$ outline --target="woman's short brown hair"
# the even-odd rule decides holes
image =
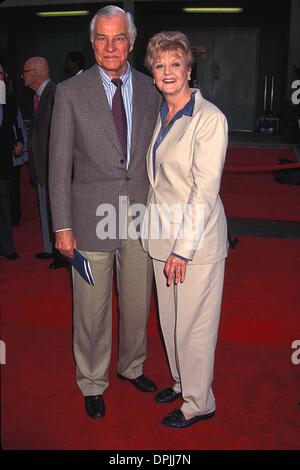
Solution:
[[[193,67],[194,59],[189,40],[185,34],[178,31],[163,31],[156,34],[149,40],[146,53],[145,60],[145,66],[152,72],[153,64],[160,53],[166,51],[176,51],[180,49],[185,57],[188,67]]]

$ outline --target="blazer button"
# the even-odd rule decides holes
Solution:
[[[125,162],[124,158],[123,160],[122,158],[120,161],[121,164],[124,164]]]
[[[127,176],[126,179],[128,181],[132,179],[132,178]]]

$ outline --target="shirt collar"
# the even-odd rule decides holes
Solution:
[[[50,80],[51,79],[48,79],[44,81],[40,86],[36,92],[36,93],[39,97],[40,98],[45,88]]]
[[[195,102],[195,93],[192,93],[190,100],[187,102],[183,109],[178,111],[172,120],[173,121],[177,120],[178,119],[184,115],[189,116],[191,117],[193,113]],[[164,122],[167,114],[168,112],[168,107],[166,101],[164,101],[161,108],[161,113],[160,111],[162,122]]]
[[[112,78],[102,67],[98,65],[98,67],[102,81],[104,86],[107,87],[110,85]],[[125,86],[130,78],[132,72],[131,69],[129,62],[127,62],[127,69],[124,75],[123,75],[119,78],[122,80],[123,84]]]

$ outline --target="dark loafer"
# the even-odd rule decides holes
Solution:
[[[158,393],[157,393],[155,397],[155,401],[159,403],[169,403],[174,401],[181,396],[181,393],[177,392],[175,392],[173,388],[169,387],[164,389],[163,389]]]
[[[43,252],[39,252],[41,253],[36,253],[35,256],[36,258],[41,259],[49,259],[54,258],[54,255],[51,253]]]
[[[166,417],[162,420],[162,424],[167,427],[174,428],[184,428],[190,426],[199,421],[209,419],[213,417],[215,413],[214,411],[210,413],[203,415],[197,415],[189,419],[186,419],[184,415],[180,409],[175,409]]]
[[[64,267],[69,267],[70,265],[70,263],[65,259],[55,258],[53,262],[47,267],[50,269],[58,269]]]
[[[19,259],[19,255],[15,252],[11,253],[4,256],[9,260],[14,260]]]
[[[139,391],[144,392],[152,392],[157,390],[155,383],[144,375],[143,374],[138,377],[134,379],[130,379],[123,376],[119,374],[117,374],[118,378],[122,380],[126,380],[136,387]]]
[[[102,395],[97,395],[93,396],[86,396],[84,397],[85,409],[89,417],[96,419],[102,418],[105,414],[105,406],[104,402],[103,397]]]

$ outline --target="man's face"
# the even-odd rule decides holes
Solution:
[[[134,46],[130,44],[128,32],[128,25],[127,18],[122,16],[115,16],[110,18],[102,17],[98,18],[95,25],[93,46],[96,62],[110,75],[114,78],[118,78],[126,72],[126,65],[129,52],[130,52]]]
[[[33,65],[30,61],[26,61],[24,65],[22,74],[25,86],[32,88],[35,82],[36,71]]]
[[[4,81],[4,75],[5,75],[3,67],[0,65],[0,80],[3,81]]]

